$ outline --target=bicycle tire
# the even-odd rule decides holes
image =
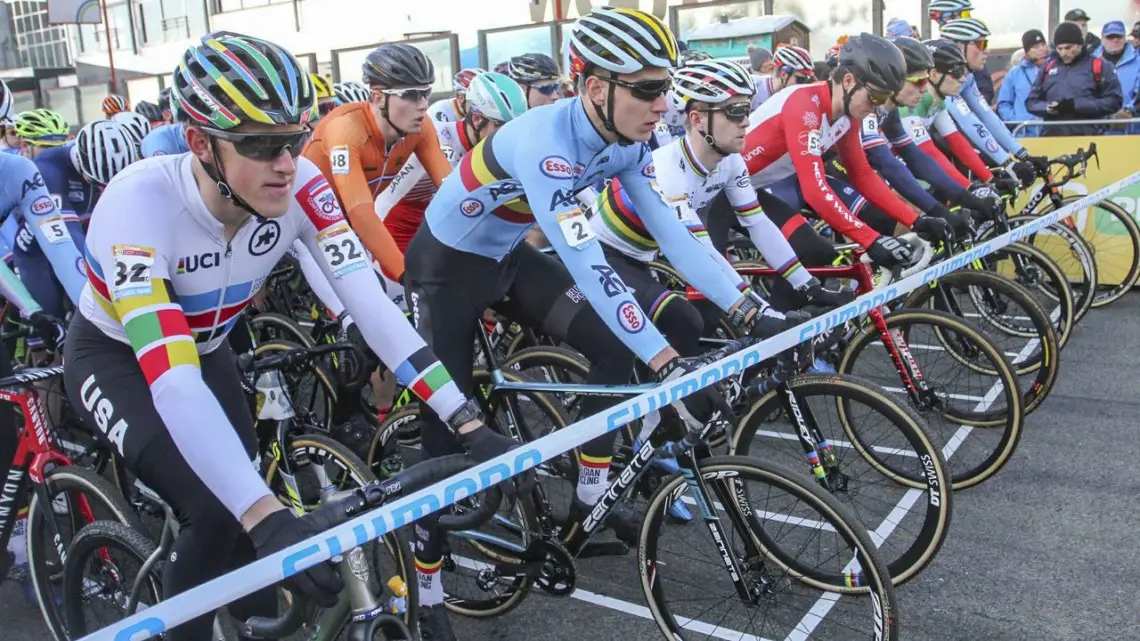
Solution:
[[[345,445],[323,434],[305,433],[292,435],[289,439],[287,456],[293,456],[294,451],[303,450],[310,460],[323,455],[326,460],[331,456],[336,459],[344,471],[349,474],[358,487],[376,479],[369,466]],[[390,572],[380,565],[381,553],[380,546],[384,546],[386,554],[394,560],[396,573],[407,586],[416,586],[411,544],[405,531],[397,530],[379,537],[366,548],[374,574],[383,586],[390,578]],[[418,590],[409,589],[406,598],[405,622],[414,632],[418,627]],[[289,501],[274,490],[273,479],[277,470],[276,460],[270,456],[264,475],[268,487],[288,506]],[[312,511],[317,505],[305,505],[306,511]]]
[[[659,261],[651,261],[645,264],[648,271],[654,275],[654,279],[664,286],[675,291],[687,300],[686,289],[688,285],[681,275],[670,264]],[[729,339],[741,338],[741,331],[733,325],[724,314],[720,314],[715,328],[704,328],[704,335],[710,335],[714,332],[719,331],[719,337]],[[766,292],[765,288],[761,288],[757,291]]]
[[[886,317],[888,331],[914,324],[925,324],[942,330],[947,335],[953,333],[969,341],[989,365],[986,369],[993,372],[998,381],[986,395],[998,392],[987,404],[992,405],[999,395],[1005,403],[1001,412],[991,412],[988,406],[976,417],[962,412],[930,407],[915,408],[923,418],[935,414],[958,426],[950,437],[942,439],[937,425],[931,425],[928,434],[943,448],[950,442],[961,443],[972,428],[985,427],[999,429],[998,443],[979,463],[963,470],[944,448],[943,452],[951,469],[952,489],[959,490],[973,486],[992,476],[1007,463],[1019,442],[1024,424],[1024,415],[1019,383],[1016,375],[989,339],[971,323],[950,314],[934,310],[921,310],[909,309]],[[854,338],[843,352],[837,371],[850,375],[858,357],[868,346],[881,340],[877,329],[869,324]],[[899,375],[892,365],[890,377]],[[987,403],[984,394],[979,403]],[[996,430],[986,430],[982,433],[991,433]],[[908,403],[914,403],[907,394]]]
[[[1104,283],[1106,273],[1116,268],[1105,263],[1108,252],[1091,239],[1084,237],[1093,247],[1097,262],[1100,283],[1092,302],[1092,308],[1100,308],[1117,301],[1135,286],[1140,278],[1140,226],[1132,216],[1117,203],[1107,199],[1093,205],[1089,208],[1099,210],[1097,214],[1106,215],[1113,220],[1109,225],[1120,225],[1128,238],[1120,244],[1127,246],[1132,255],[1119,263],[1124,269],[1119,285],[1108,285]],[[1074,195],[1063,198],[1062,207],[1078,200],[1082,197]],[[1093,226],[1099,230],[1103,225],[1097,220]],[[1053,208],[1043,213],[1049,213],[1057,208]]]
[[[979,320],[973,322],[996,342],[1000,333],[1009,333],[1020,338],[1031,338],[1016,356],[1034,349],[1033,358],[1014,363],[1014,370],[1020,379],[1033,375],[1032,381],[1024,380],[1023,403],[1026,416],[1040,405],[1053,389],[1059,372],[1059,346],[1054,328],[1048,317],[1029,293],[1012,281],[992,272],[965,270],[947,274],[939,279],[936,287],[923,287],[914,291],[907,300],[907,306],[913,308],[930,306],[937,309],[939,291],[948,292],[958,287],[965,288],[978,313]],[[1025,314],[1030,325],[1023,328],[1010,326],[1010,322],[993,312],[986,301],[979,300],[978,288],[994,292],[1018,305],[1019,314]],[[954,350],[954,341],[942,339],[942,345],[962,363],[968,365],[968,360]]]
[[[1060,223],[1055,223],[1042,229],[1062,240],[1051,240],[1049,236],[1037,233],[1022,240],[1044,251],[1056,260],[1068,277],[1073,292],[1075,311],[1074,321],[1079,322],[1090,311],[1099,283],[1099,273],[1096,265],[1095,254],[1090,244],[1076,231]],[[1013,229],[1037,219],[1038,215],[1019,215],[1008,219],[1009,226]],[[1065,253],[1059,256],[1049,252],[1050,242],[1055,250]],[[1057,242],[1063,242],[1066,247],[1056,247]],[[991,227],[989,236],[994,231]]]
[[[1035,246],[1022,242],[1017,242],[980,259],[985,270],[1001,275],[1015,282],[1031,294],[1040,293],[1043,300],[1035,298],[1051,320],[1057,336],[1059,350],[1064,348],[1076,323],[1076,313],[1073,291],[1060,265],[1049,255]],[[1015,264],[1010,260],[1008,264],[1002,260],[1017,255],[1022,262]]]
[[[37,492],[32,492],[28,507],[26,526],[26,542],[29,571],[39,610],[50,632],[57,641],[68,639],[64,616],[56,602],[52,588],[63,568],[60,558],[71,542],[62,540],[49,546],[47,538],[48,530],[43,518],[49,512],[55,517],[55,497],[62,492],[82,494],[88,500],[95,519],[110,518],[127,526],[142,529],[139,519],[115,486],[92,470],[76,466],[60,466],[45,475],[44,483],[49,497],[53,498],[51,506],[45,509]],[[67,515],[73,538],[86,525],[73,500],[68,500]]]
[[[883,544],[879,546],[894,585],[898,586],[918,575],[936,555],[949,532],[952,510],[952,495],[949,471],[940,450],[925,433],[922,419],[911,409],[897,402],[868,382],[849,375],[808,374],[794,377],[785,382],[787,389],[803,397],[833,397],[845,440],[823,434],[837,452],[852,450],[876,472],[889,481],[927,495],[920,528],[912,543],[896,555],[885,553]],[[771,432],[769,417],[778,412],[782,413],[781,389],[773,389],[754,402],[735,430],[729,450],[730,455],[752,456],[769,460],[778,453],[785,453],[790,462],[773,461],[793,469],[792,460],[803,466],[804,452],[798,441],[785,438],[768,439],[759,444],[753,443],[759,432]],[[869,442],[852,423],[852,400],[875,411],[897,429],[902,438],[892,438],[890,448],[898,448],[905,442],[914,453],[917,466],[914,470],[903,469],[877,452],[884,448]],[[847,501],[852,513],[869,531],[879,531],[887,524],[872,521]],[[842,496],[854,500],[862,494],[874,491],[873,485],[857,482],[857,488],[844,487]],[[911,497],[904,497],[890,513],[891,518]],[[787,442],[793,451],[781,450],[776,441]],[[909,455],[894,458],[910,461]],[[916,498],[910,504],[919,505]],[[892,533],[898,524],[890,526]]]
[[[314,338],[300,326],[298,322],[286,315],[275,312],[259,312],[250,316],[248,320],[251,330],[259,341],[274,340],[285,340],[298,343],[305,347],[312,347],[316,344]],[[258,331],[267,332],[264,337],[257,335]],[[279,332],[281,336],[272,336],[269,332]]]
[[[289,393],[295,410],[303,410],[310,414],[315,423],[312,427],[322,428],[326,433],[332,429],[334,411],[337,401],[337,387],[334,377],[319,360],[309,360],[300,367],[314,379],[312,394],[308,396],[308,403],[303,400],[306,396],[300,386],[303,379],[290,380],[290,374],[283,372],[283,377],[287,382],[298,384],[296,389],[290,388]],[[259,343],[254,349],[254,356],[258,357],[271,352],[286,352],[313,346],[306,345],[283,339],[275,339]]]
[[[819,515],[816,520],[831,526],[846,550],[854,550],[864,571],[859,576],[862,587],[850,587],[847,572],[821,573],[817,571],[799,572],[791,567],[797,559],[775,543],[757,517],[757,511],[749,506],[745,515],[750,531],[741,536],[758,543],[765,562],[773,561],[792,578],[779,593],[782,605],[791,595],[791,581],[831,593],[870,595],[871,625],[864,638],[897,640],[899,635],[898,606],[887,568],[868,535],[846,507],[799,473],[771,463],[750,457],[718,456],[700,462],[701,476],[711,487],[718,482],[727,487],[717,495],[736,496],[736,506],[748,495],[745,490],[728,488],[741,482],[735,479],[759,480],[807,504]],[[638,565],[641,585],[652,615],[663,635],[670,640],[686,639],[684,630],[666,599],[664,584],[669,580],[659,571],[669,565],[658,563],[662,530],[668,507],[682,491],[686,480],[680,475],[673,475],[652,495],[639,536]],[[720,541],[713,558],[720,560],[730,553],[731,541]],[[701,582],[702,597],[709,599],[708,585],[708,580]],[[702,533],[704,529],[676,529],[672,531]],[[769,608],[750,606],[753,612],[765,611]],[[709,617],[719,622],[727,618],[713,616]],[[847,633],[843,638],[856,638]],[[799,638],[806,638],[800,630]],[[725,570],[721,560],[720,571]]]
[[[63,584],[64,606],[66,612],[67,628],[72,639],[83,636],[93,631],[88,629],[85,613],[87,598],[87,580],[83,571],[90,556],[103,554],[106,548],[117,548],[128,553],[138,562],[140,570],[148,558],[154,554],[157,548],[154,542],[142,532],[122,523],[107,521],[96,521],[84,527],[73,540],[65,563]],[[146,592],[139,602],[156,604],[162,600],[162,569],[165,561],[160,557],[148,574]]]

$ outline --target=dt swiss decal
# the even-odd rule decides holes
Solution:
[[[312,224],[320,231],[343,219],[343,212],[334,192],[324,177],[318,174],[301,188],[296,194],[296,198]]]
[[[484,209],[484,206],[482,202],[476,199],[469,198],[462,201],[459,206],[461,213],[465,216],[471,218],[476,217],[483,213]]]
[[[572,164],[564,158],[559,156],[547,156],[540,161],[540,171],[546,176],[557,179],[570,179],[574,176]]]
[[[645,325],[645,318],[640,308],[634,302],[624,302],[618,308],[617,315],[620,326],[629,333],[637,333],[643,330]]]

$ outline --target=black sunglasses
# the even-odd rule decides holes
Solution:
[[[630,90],[632,96],[636,99],[643,101],[650,102],[655,100],[670,90],[672,86],[672,79],[668,78],[660,80],[649,80],[631,83],[614,78],[603,77],[599,76],[601,80]]]
[[[700,110],[706,112],[719,112],[723,114],[726,120],[736,123],[742,122],[748,118],[751,112],[750,107],[750,103],[744,102],[738,102],[721,107],[711,108]]]
[[[389,95],[396,96],[412,102],[417,102],[421,100],[428,100],[432,93],[432,87],[416,87],[412,88],[392,89],[381,89],[382,93]]]
[[[539,92],[540,94],[548,96],[553,94],[562,90],[562,84],[557,82],[551,82],[553,83],[541,84],[537,84],[527,85],[531,88]]]
[[[246,158],[261,161],[269,161],[278,158],[284,151],[288,151],[292,158],[296,158],[311,136],[311,128],[300,131],[281,133],[240,133],[208,128],[202,128],[211,137],[232,143],[238,154]]]
[[[947,75],[956,80],[960,80],[966,76],[968,72],[968,67],[964,65],[958,65],[944,72]]]

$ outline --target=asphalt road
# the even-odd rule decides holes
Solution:
[[[1041,409],[1029,417],[1022,443],[1008,465],[994,478],[973,489],[956,493],[950,536],[938,556],[922,574],[898,590],[903,639],[923,641],[1056,640],[1133,637],[1136,623],[1133,568],[1140,567],[1140,546],[1135,545],[1140,519],[1131,499],[1140,494],[1140,483],[1127,472],[1140,457],[1140,388],[1133,368],[1140,353],[1140,293],[1133,293],[1110,309],[1090,312],[1061,356],[1062,366],[1056,389]],[[460,641],[507,641],[660,638],[641,596],[633,555],[623,558],[588,559],[578,562],[579,590],[569,598],[557,599],[535,592],[516,610],[498,620],[454,620]],[[0,637],[5,641],[37,641],[48,638],[38,614],[24,599],[17,585],[0,585]]]

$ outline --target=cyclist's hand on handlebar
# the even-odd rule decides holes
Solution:
[[[30,314],[28,318],[28,323],[32,328],[36,336],[42,340],[47,351],[56,351],[62,347],[66,336],[66,328],[63,322],[52,315],[41,310]]]
[[[1028,188],[1037,180],[1038,174],[1034,165],[1027,161],[1018,161],[1006,165],[1007,174],[1011,177],[1017,179],[1023,187]]]
[[[953,241],[954,237],[954,231],[949,222],[943,219],[933,215],[924,215],[918,217],[912,225],[911,229],[921,237],[931,243],[938,242],[944,242],[949,243]]]
[[[1039,175],[1044,176],[1050,168],[1051,164],[1050,160],[1044,156],[1040,156],[1030,155],[1027,151],[1019,157],[1019,160],[1026,161],[1032,165]]]
[[[942,220],[949,224],[953,232],[955,239],[969,239],[972,235],[972,231],[969,218],[961,213],[951,211],[940,203],[936,203],[927,214]]]
[[[972,192],[972,188],[964,190],[960,196],[956,199],[955,203],[962,207],[977,213],[983,220],[992,220],[998,211],[997,207],[1001,206],[1001,202],[997,198],[995,193],[993,198],[984,198]],[[986,184],[987,190],[992,193],[994,188]]]
[[[259,558],[263,558],[310,537],[322,533],[337,523],[334,519],[336,504],[328,504],[298,519],[290,510],[283,509],[272,512],[250,529],[249,534]],[[303,595],[321,607],[328,608],[336,605],[339,593],[344,589],[344,583],[334,569],[326,563],[319,563],[284,580],[288,588]]]
[[[855,298],[855,293],[848,291],[826,289],[817,278],[813,277],[798,290],[806,306],[821,307],[831,309],[852,302]]]
[[[724,418],[731,415],[727,404],[716,385],[710,385],[686,396],[672,406],[688,429],[694,430],[699,429],[710,421],[718,411]],[[674,357],[655,373],[661,383],[668,383],[692,372],[709,363],[708,357],[700,356],[694,357]]]
[[[897,267],[906,267],[913,263],[914,255],[912,247],[905,241],[892,236],[882,235],[873,241],[867,249],[867,254],[876,265],[889,269]]]
[[[484,424],[466,433],[457,433],[457,437],[460,443],[471,458],[480,463],[496,457],[521,445],[518,441],[500,433]],[[533,492],[536,482],[536,476],[533,469],[529,469],[507,481],[502,482],[499,487],[512,503],[517,495],[528,496]]]
[[[1002,195],[1016,196],[1017,193],[1021,186],[1020,182],[1017,179],[1005,177],[995,177],[993,184],[993,188],[997,193],[994,198],[998,198]],[[997,204],[1000,206],[1000,202]]]

